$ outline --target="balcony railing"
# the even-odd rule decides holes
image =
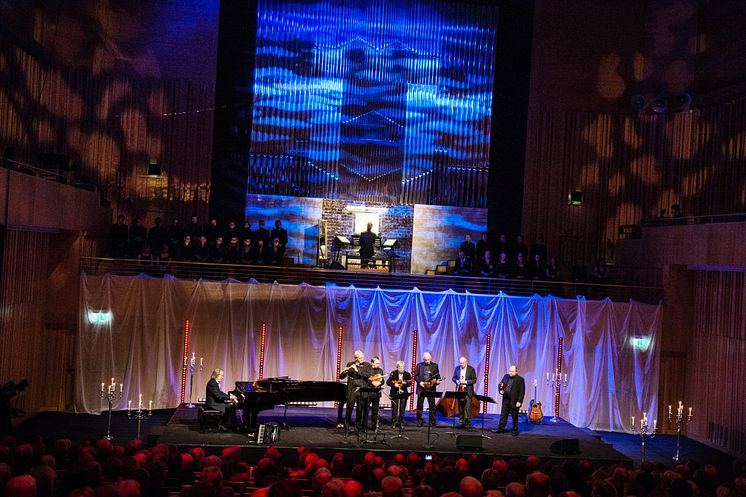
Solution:
[[[180,279],[202,279],[219,281],[229,278],[241,281],[254,280],[259,283],[306,284],[316,286],[331,284],[342,286],[354,285],[359,288],[376,288],[404,290],[418,289],[422,291],[445,291],[450,289],[459,292],[492,295],[502,292],[512,295],[527,296],[536,294],[567,298],[575,298],[579,295],[595,300],[608,298],[614,301],[627,301],[632,300],[656,304],[661,300],[662,291],[659,287],[582,283],[555,281],[508,279],[444,275],[428,275],[374,271],[350,271],[292,266],[288,267],[180,262],[173,262],[160,266],[156,263],[142,263],[135,259],[119,259],[83,257],[80,270],[87,275],[108,274],[127,276],[143,274],[153,277],[162,277],[167,274]]]

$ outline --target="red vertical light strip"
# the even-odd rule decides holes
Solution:
[[[559,418],[560,414],[560,403],[561,387],[562,383],[561,378],[562,365],[563,351],[563,337],[559,337],[559,341],[556,373],[557,371],[557,379],[555,397],[555,417]]]
[[[489,387],[489,365],[491,346],[491,337],[489,333],[487,335],[486,354],[484,372],[484,386],[483,395],[486,396],[488,395]],[[487,403],[483,401],[482,411],[483,409],[483,414],[487,414]]]
[[[261,327],[260,346],[259,369],[259,380],[262,380],[264,377],[265,349],[266,341],[266,323],[262,323]]]
[[[417,360],[417,330],[413,330],[413,339],[412,354],[411,373],[412,377],[411,382],[411,392],[409,406],[410,412],[414,410],[414,395],[416,388],[414,373],[416,368]]]
[[[342,326],[338,326],[337,349],[336,374],[336,379],[339,383],[340,379],[341,366],[342,356],[343,331]],[[339,407],[339,403],[337,400],[335,403],[335,407]]]
[[[189,344],[190,324],[190,320],[185,320],[184,329],[184,344],[182,366],[181,384],[180,397],[180,403],[183,404],[185,400],[185,390],[187,374],[187,367]]]

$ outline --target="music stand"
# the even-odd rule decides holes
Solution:
[[[368,430],[367,426],[368,420],[367,412],[370,404],[370,395],[376,395],[380,393],[382,389],[382,385],[378,387],[357,387],[356,392],[360,394],[368,394],[369,396],[363,399],[361,396],[360,400],[365,400],[364,404],[365,406],[365,413],[363,416],[363,421],[361,431],[364,435],[362,443],[379,443],[388,445],[385,439],[385,434],[381,433],[383,437],[380,441],[378,438],[379,432],[377,423],[375,428],[373,441],[368,439]],[[360,435],[359,431],[358,435]]]
[[[481,411],[481,431],[480,436],[481,438],[492,439],[491,437],[484,434],[484,421],[485,413],[486,409],[482,408]],[[494,399],[488,396],[484,395],[476,395],[476,397],[479,401],[487,404],[492,403],[497,403]]]
[[[454,410],[454,414],[451,416],[452,420],[452,430],[444,433],[454,436],[457,435],[455,421],[455,408],[456,403],[466,399],[467,395],[467,392],[451,391],[447,391],[444,395],[444,399],[452,399],[452,410]],[[465,408],[470,408],[469,406],[465,406]]]
[[[408,392],[400,393],[393,396],[390,400],[396,400],[397,403],[406,401],[412,394]],[[402,434],[403,430],[403,421],[399,423],[399,429],[398,433],[390,438],[391,440],[399,438],[409,440],[410,439]]]
[[[428,399],[428,421],[427,438],[427,442],[424,447],[428,449],[432,448],[432,444],[430,440],[431,436],[431,425],[430,421],[431,417],[430,415],[432,411],[432,404]],[[441,398],[443,394],[440,392],[423,390],[418,394],[427,398],[436,399]],[[439,434],[435,433],[436,440],[439,436]]]

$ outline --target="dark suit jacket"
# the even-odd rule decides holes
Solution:
[[[466,391],[472,394],[474,393],[474,385],[476,384],[477,378],[475,369],[470,365],[467,364],[465,376],[467,383],[466,387]],[[461,368],[460,365],[455,368],[454,373],[452,379],[455,384],[459,381],[461,372],[460,373]]]
[[[370,231],[366,231],[361,233],[359,240],[360,248],[360,258],[369,258],[375,256],[375,246],[376,234]]]
[[[417,364],[414,375],[417,384],[416,391],[418,394],[424,389],[418,384],[423,381],[428,381],[432,379],[440,377],[439,370],[437,363],[431,362],[428,366],[423,362]]]
[[[347,378],[347,399],[351,399],[357,388],[366,387],[368,386],[368,379],[372,374],[372,368],[369,362],[364,362],[358,365],[357,372],[353,369],[346,371],[340,372],[340,379]],[[355,362],[351,361],[346,364],[346,368],[352,366]],[[368,394],[360,393],[362,397],[367,398]]]
[[[459,274],[464,275],[470,275],[472,272],[472,265],[470,257],[466,257],[462,262],[461,258],[456,260],[456,264],[454,268],[454,274],[459,275]]]
[[[399,380],[399,373],[396,369],[389,374],[386,384],[390,386],[390,396],[400,393],[399,388],[394,385],[394,381]],[[402,387],[401,390],[402,393],[406,393],[409,391],[408,389],[412,379],[411,373],[405,371],[401,374],[405,383]]]
[[[514,381],[512,389],[509,398],[512,407],[516,407],[515,404],[519,402],[523,405],[523,402],[525,394],[525,384],[524,380],[520,375],[516,375],[513,380]],[[510,377],[509,374],[505,374],[501,382],[502,385],[505,385]]]
[[[278,229],[274,228],[270,234],[270,244],[275,237],[279,238],[279,242],[283,247],[287,245],[288,241],[288,236],[287,231],[283,228]]]
[[[208,382],[206,388],[205,405],[205,409],[213,409],[225,413],[226,409],[225,401],[230,400],[230,395],[221,391],[218,382],[212,377]]]

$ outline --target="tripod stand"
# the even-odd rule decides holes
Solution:
[[[482,409],[481,416],[481,424],[480,437],[482,438],[491,439],[491,437],[484,434],[484,429],[485,413],[486,409]],[[488,396],[476,395],[477,400],[488,404],[497,402],[494,399]]]
[[[467,396],[467,392],[455,391],[448,391],[442,396],[446,399],[452,399],[451,404],[451,409],[453,413],[451,417],[452,421],[452,430],[444,433],[454,436],[457,435],[455,421],[456,415],[456,411],[455,407],[465,400]],[[469,409],[470,407],[469,405],[464,408]]]
[[[418,395],[428,398],[428,420],[431,420],[432,412],[432,399],[436,399],[441,398],[443,394],[440,392],[423,390]],[[431,423],[428,421],[427,436],[427,442],[424,447],[428,449],[432,448],[431,437]],[[436,439],[440,436],[436,433],[432,435],[434,435]]]
[[[405,402],[412,394],[408,392],[403,392],[395,395],[391,398],[392,402],[396,402],[398,406],[394,408],[392,404],[392,409],[396,409],[397,418],[398,415],[400,403]],[[402,434],[403,430],[403,418],[398,424],[399,426],[397,434],[391,437],[391,440],[396,439],[402,439],[409,440],[409,438]]]

